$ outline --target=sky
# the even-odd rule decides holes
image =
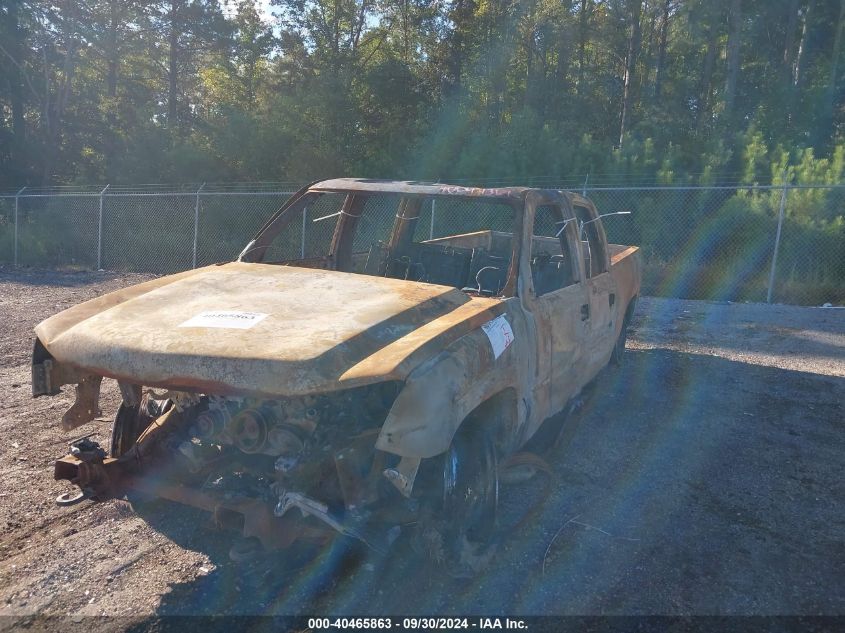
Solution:
[[[275,20],[272,11],[271,0],[256,0],[256,6],[263,20],[268,24],[273,24]],[[238,1],[236,0],[222,0],[221,3],[227,16],[236,14]]]
[[[268,23],[268,24],[273,22],[274,18],[273,14],[271,12],[272,6],[271,8],[270,0],[257,0],[258,9],[264,21]]]

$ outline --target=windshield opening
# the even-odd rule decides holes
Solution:
[[[483,296],[501,296],[506,294],[514,249],[514,231],[516,212],[513,202],[483,198],[464,198],[453,196],[412,196],[388,193],[357,192],[353,195],[344,193],[314,193],[309,195],[305,204],[288,210],[297,218],[290,218],[269,244],[261,258],[263,262],[333,269],[347,272],[449,286]]]

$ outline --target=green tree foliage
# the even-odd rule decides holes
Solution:
[[[252,0],[87,0],[75,1],[7,0],[0,5],[0,187],[88,182],[143,182],[271,179],[297,181],[344,173],[364,176],[550,182],[588,174],[615,183],[705,184],[742,181],[772,183],[783,177],[822,182],[840,178],[845,124],[844,0],[272,0],[273,19]]]

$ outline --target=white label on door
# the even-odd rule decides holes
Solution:
[[[265,313],[235,311],[204,311],[196,315],[190,319],[180,324],[178,327],[195,327],[216,328],[239,329],[249,329],[267,317]]]
[[[481,326],[488,338],[490,342],[496,360],[514,340],[513,330],[504,315],[500,316],[486,323]]]

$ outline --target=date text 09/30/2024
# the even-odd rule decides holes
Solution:
[[[308,628],[314,630],[334,630],[375,629],[389,630],[394,628],[401,630],[446,630],[450,629],[481,630],[527,630],[528,626],[525,620],[506,618],[491,617],[468,618],[418,617],[397,619],[386,617],[380,618],[308,618]]]

